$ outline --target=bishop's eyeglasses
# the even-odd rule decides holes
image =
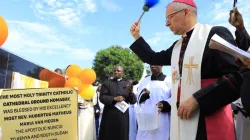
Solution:
[[[176,14],[181,12],[185,10],[186,9],[182,9],[182,10],[177,11],[168,15],[166,19],[166,22],[170,21]]]

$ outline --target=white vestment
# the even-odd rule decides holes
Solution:
[[[137,125],[136,118],[134,108],[134,107],[135,106],[130,104],[129,109],[129,140],[136,140],[137,130],[137,126],[136,123]]]
[[[136,95],[138,97],[141,91],[145,88],[147,88],[150,92],[150,98],[144,102],[140,104],[144,106],[150,105],[149,106],[155,105],[161,101],[167,101],[170,105],[171,103],[171,78],[166,76],[165,80],[163,81],[155,80],[151,80],[151,76],[148,76],[141,81],[138,87],[138,91]],[[136,140],[168,140],[169,138],[170,128],[170,113],[160,113],[159,116],[159,125],[158,129],[150,131],[146,131],[138,130],[136,138]]]
[[[181,79],[181,90],[180,103],[186,100],[201,88],[201,64],[205,47],[209,33],[212,27],[210,26],[197,23],[192,34],[187,46],[183,60],[182,72]],[[177,93],[180,83],[179,60],[180,53],[182,42],[182,37],[175,45],[173,49],[171,61],[172,81],[172,98],[171,103],[172,101],[171,110],[171,123],[170,140],[195,140],[196,138],[197,131],[199,119],[199,108],[194,112],[189,120],[181,120],[177,115],[177,109],[176,105],[177,101]]]
[[[136,116],[134,108],[134,104],[130,104],[129,109],[129,140],[136,140],[137,130],[137,125]],[[138,91],[138,86],[139,84],[135,85],[133,87],[133,93],[137,93]],[[145,71],[146,71],[145,68],[141,80],[142,79],[147,75],[145,73]]]
[[[91,103],[86,103],[79,95],[78,98],[78,102],[80,103],[84,103],[84,109],[79,109],[78,114],[78,140],[96,140],[95,122],[94,111],[94,109]]]
[[[249,140],[250,138],[250,117],[247,117],[247,118],[239,111],[237,115],[236,116],[236,134],[237,140]],[[242,106],[241,99],[239,99],[234,103],[238,106]]]

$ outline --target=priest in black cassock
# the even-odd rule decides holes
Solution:
[[[242,97],[235,102],[234,103],[237,107],[238,113],[237,113],[235,122],[237,140],[248,140],[250,137],[250,101],[250,94],[249,90],[250,80],[250,70],[246,68],[241,70],[242,74],[242,79],[244,79],[242,83],[242,85],[240,89],[240,97]],[[249,51],[250,41],[250,37],[246,30],[245,26],[244,25],[243,17],[236,7],[235,7],[230,11],[230,15],[229,22],[230,24],[235,27],[236,31],[235,30],[236,41],[239,47],[240,48],[245,51]],[[240,59],[238,59],[239,64],[244,67],[245,65],[242,63],[240,63]]]
[[[114,69],[114,78],[106,81],[103,84],[101,88],[100,95],[100,101],[104,104],[104,108],[101,122],[99,136],[99,140],[129,140],[129,110],[127,110],[123,113],[118,109],[115,106],[116,103],[124,101],[129,104],[135,104],[136,102],[136,97],[134,93],[133,92],[132,84],[123,78],[124,72],[123,68],[120,66],[115,66]]]
[[[229,22],[231,25],[235,27],[236,31],[235,30],[236,41],[238,45],[239,48],[245,51],[248,51],[250,46],[250,37],[248,33],[245,28],[243,18],[241,14],[236,7],[234,9],[230,11],[230,15]],[[250,67],[249,65],[247,69],[246,67],[238,58],[237,60],[238,64],[242,67],[241,68],[240,72],[244,81],[239,81],[240,79],[239,80],[238,78],[238,83],[242,83],[241,90],[239,91],[243,106],[247,111],[249,116],[250,116],[250,101],[249,103],[250,97],[249,91],[250,79]]]
[[[197,23],[197,7],[193,0],[175,0],[167,6],[166,15],[167,20],[166,25],[176,35],[181,35],[182,37],[171,45],[169,49],[158,52],[153,51],[140,34],[140,23],[134,23],[131,27],[130,31],[135,40],[135,41],[129,48],[144,62],[153,65],[171,65],[172,77],[172,106],[176,105],[176,108],[173,107],[171,111],[171,125],[170,140],[235,140],[234,127],[231,108],[230,104],[225,107],[225,103],[229,103],[238,99],[238,95],[234,93],[218,93],[211,96],[202,90],[204,87],[210,85],[210,90],[225,85],[211,84],[224,75],[226,75],[237,72],[239,68],[235,63],[235,58],[223,52],[209,48],[209,43],[212,36],[216,34],[232,44],[236,45],[233,36],[227,28],[218,26],[210,27],[212,26]],[[223,100],[217,102],[213,102],[213,106],[206,104],[207,99],[211,100],[216,98],[219,98]],[[234,87],[227,86],[230,87],[228,91],[233,90],[235,91]],[[202,104],[202,108],[195,109]]]

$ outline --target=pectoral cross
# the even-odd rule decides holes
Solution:
[[[172,78],[174,85],[176,83],[176,79],[177,71],[174,71],[172,74]]]
[[[193,75],[192,70],[193,68],[197,69],[198,68],[198,64],[193,64],[193,62],[194,56],[190,56],[192,57],[189,57],[189,64],[184,64],[184,68],[187,68],[188,70],[188,77],[186,83],[189,82],[189,85],[193,84],[194,86]]]
[[[178,74],[177,73],[176,69],[172,74],[172,80],[175,85],[176,81],[180,79],[182,77]]]

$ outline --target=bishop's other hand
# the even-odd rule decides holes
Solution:
[[[180,105],[178,109],[178,116],[182,119],[190,119],[192,112],[196,110],[198,107],[198,103],[194,97],[192,96],[190,97],[185,101],[183,101]]]
[[[236,7],[232,10],[231,10],[229,15],[230,15],[229,19],[229,23],[233,26],[239,31],[243,30],[245,27],[244,28],[244,23],[242,15],[241,15]]]
[[[131,35],[132,35],[135,40],[139,39],[141,37],[140,32],[140,22],[134,22],[131,27],[130,30]]]

